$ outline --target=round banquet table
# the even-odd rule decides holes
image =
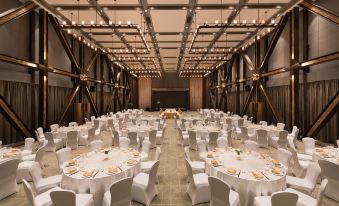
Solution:
[[[69,127],[71,126],[65,127],[60,127],[55,130],[51,131],[53,133],[54,137],[55,138],[62,139],[64,143],[64,146],[66,146],[67,132],[73,131],[77,131],[78,133],[79,145],[85,145],[87,144],[83,142],[82,143],[80,138],[79,140],[79,137],[87,134],[89,129],[90,129],[90,126],[84,125],[78,125],[80,126]]]
[[[61,184],[62,188],[72,190],[78,193],[92,193],[95,205],[102,205],[102,201],[104,193],[109,190],[110,185],[115,182],[125,177],[131,177],[141,171],[140,166],[140,160],[139,155],[133,156],[136,151],[113,148],[108,150],[110,151],[106,155],[103,151],[95,152],[91,152],[84,155],[78,156],[75,160],[76,162],[74,166],[67,163],[63,167],[62,177]],[[119,169],[115,173],[109,173],[107,169],[111,167],[115,167]],[[93,171],[93,175],[90,177],[85,177],[84,174],[87,171]],[[71,167],[77,169],[71,173],[68,172]],[[128,160],[134,160],[134,164],[128,164]]]
[[[283,191],[286,187],[286,169],[280,165],[281,175],[276,175],[271,172],[271,168],[273,168],[270,158],[262,155],[257,154],[253,154],[246,152],[241,154],[239,160],[235,151],[220,149],[213,153],[214,158],[206,158],[206,173],[219,178],[223,180],[230,185],[231,188],[239,193],[240,205],[245,206],[249,206],[253,205],[254,197],[262,195],[269,195],[277,191]],[[263,175],[261,179],[257,179],[253,176],[252,172],[258,172]],[[213,166],[210,161],[214,159],[219,160],[220,164],[217,166]],[[236,167],[236,174],[230,174],[227,169]]]
[[[283,131],[276,128],[278,127],[271,125],[267,125],[269,126],[254,124],[249,124],[247,127],[249,131],[255,131],[259,129],[262,129],[267,131],[268,133],[268,137],[270,138],[274,136],[278,136],[279,131]]]
[[[209,138],[209,133],[214,132],[216,132],[220,134],[222,131],[219,127],[211,126],[212,125],[204,126],[200,126],[196,125],[190,128],[188,128],[188,130],[192,130],[196,132],[198,138],[201,137],[202,139],[206,139],[208,142]]]
[[[12,159],[21,159],[21,150],[20,150],[16,148],[4,147],[0,149],[0,162],[7,161],[5,160]]]
[[[325,147],[321,148],[316,148],[313,154],[313,158],[312,156],[314,162],[318,162],[318,160],[323,159],[333,162],[337,164],[339,164],[339,148],[328,147]]]

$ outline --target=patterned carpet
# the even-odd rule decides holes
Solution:
[[[165,141],[161,148],[162,151],[160,161],[160,166],[158,172],[159,178],[159,182],[157,186],[159,191],[159,195],[155,197],[151,205],[158,206],[187,206],[191,205],[191,201],[185,191],[186,189],[186,169],[184,163],[184,155],[183,148],[178,143],[179,136],[176,129],[174,128],[175,124],[174,120],[168,120],[167,122],[168,128],[165,134]],[[21,184],[19,184],[19,192],[12,195],[0,201],[0,206],[21,206],[28,205],[25,193]],[[43,172],[44,176],[49,176],[58,174],[58,168],[55,153],[47,152],[43,160],[43,166],[44,164]],[[322,204],[324,206],[339,206],[339,203],[325,197]],[[81,146],[77,150],[73,150],[72,154],[74,157],[85,152],[89,151],[89,148]],[[104,141],[104,146],[108,146],[111,145],[111,141],[106,132],[102,132],[101,137]],[[275,149],[271,148],[272,149],[260,149],[260,152],[266,153],[274,157],[276,157]],[[234,143],[235,147],[244,147],[240,142],[235,140]],[[197,160],[197,152],[191,151],[191,156]],[[153,159],[155,150],[154,148],[150,154],[150,159]],[[318,193],[319,184],[313,194],[315,198]],[[303,150],[301,143],[298,142],[299,150]],[[133,202],[132,206],[138,206],[142,204]],[[201,204],[201,206],[206,206],[210,204]]]

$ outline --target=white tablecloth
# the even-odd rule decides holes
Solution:
[[[127,150],[122,150],[114,148],[107,155],[102,152],[93,152],[89,153],[84,157],[77,157],[78,167],[80,171],[71,175],[67,171],[68,167],[65,166],[63,170],[61,184],[62,188],[73,190],[77,193],[89,193],[93,194],[94,198],[95,205],[101,205],[104,193],[109,190],[109,186],[113,183],[125,177],[131,177],[136,174],[140,172],[140,162],[139,158],[135,158],[132,153]],[[83,171],[90,170],[94,168],[96,172],[94,174],[98,171],[94,178],[89,178],[83,177]],[[114,174],[107,174],[107,168],[114,166],[120,168],[121,172]],[[136,164],[132,165],[128,165],[126,161],[131,158],[136,159]]]
[[[339,149],[337,148],[317,148],[313,154],[313,160],[314,162],[318,162],[318,160],[323,159],[333,162],[337,164],[339,164]]]
[[[234,151],[222,151],[220,152],[216,152],[216,156],[215,159],[221,160],[221,166],[213,167],[210,161],[213,159],[209,158],[206,159],[206,172],[212,176],[216,176],[222,179],[230,185],[232,189],[238,192],[240,200],[240,205],[244,206],[248,206],[253,205],[254,197],[262,195],[269,195],[274,192],[284,190],[286,187],[286,177],[285,172],[279,176],[272,174],[270,170],[271,166],[269,157],[265,159],[258,155],[243,153],[242,152],[240,161]],[[252,171],[262,172],[264,178],[260,180],[255,179],[252,174]],[[237,168],[236,174],[232,175],[227,172],[227,168]],[[281,171],[285,171],[283,167]]]

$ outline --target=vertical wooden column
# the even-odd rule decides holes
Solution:
[[[79,66],[80,68],[84,68],[84,53],[85,45],[81,42],[83,41],[79,41],[79,48],[78,52],[79,58]],[[78,102],[80,103],[84,103],[84,95],[85,97],[83,85],[84,82],[81,82],[79,79],[80,83],[80,89],[78,98]]]
[[[127,79],[127,75],[125,71],[122,71],[123,79],[122,77],[123,83],[122,83],[124,87],[122,90],[122,95],[123,97],[122,101],[123,101],[122,103],[123,109],[126,109],[126,93]]]
[[[35,75],[35,70],[30,68],[29,67],[29,72],[31,76],[30,83],[31,89],[30,93],[31,97],[31,129],[32,131],[36,129],[38,126],[38,120],[36,110],[36,102],[35,83],[36,80]],[[30,47],[29,54],[29,58],[31,62],[35,62],[35,42],[36,44],[35,37],[35,29],[36,25],[35,16],[35,12],[33,11],[31,11],[29,15],[30,20],[29,40],[30,38],[29,45],[29,49]]]
[[[39,73],[39,103],[38,122],[38,126],[40,127],[47,128],[48,116],[48,72],[40,70]],[[39,11],[39,63],[48,66],[48,19],[47,21],[48,14],[45,10],[41,9]]]
[[[104,102],[104,85],[102,84],[100,84],[100,109],[101,115],[105,113]],[[102,53],[100,56],[100,80],[103,81],[104,81],[104,56]]]
[[[303,82],[302,111],[302,119],[301,117],[302,122],[301,133],[304,135],[307,129],[308,119],[308,111],[307,92],[308,88],[307,77],[307,73],[309,72],[309,68],[308,67],[303,69]],[[303,17],[303,27],[302,36],[303,40],[302,45],[302,50],[303,58],[302,56],[303,61],[304,61],[308,60],[309,56],[308,34],[308,11],[307,9],[303,9],[302,13]]]
[[[252,109],[253,113],[254,122],[258,122],[260,120],[259,117],[260,116],[259,111],[259,91],[258,85],[259,87],[258,82],[254,82],[255,96]],[[256,38],[255,47],[255,63],[254,68],[255,66],[255,71],[252,72],[258,72],[257,69],[259,68],[260,64],[260,40]]]
[[[294,64],[299,62],[299,8],[297,7],[291,11],[290,27],[290,65],[294,65]],[[291,107],[291,127],[294,126],[298,126],[299,128],[299,71],[297,70],[291,70],[290,75],[290,85]]]
[[[236,58],[236,63],[235,61],[236,65],[236,114],[240,114],[241,110],[240,112],[240,82],[239,84],[240,76],[240,57],[237,53]]]

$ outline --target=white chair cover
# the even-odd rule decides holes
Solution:
[[[8,159],[10,160],[6,160],[0,163],[0,200],[4,199],[5,198],[10,195],[19,191],[16,180],[17,174],[18,165],[20,161],[19,159]]]
[[[101,140],[95,140],[91,142],[90,145],[91,151],[96,151],[102,148],[103,145],[103,141]]]
[[[125,137],[121,137],[119,140],[119,147],[124,149],[128,149],[130,142],[130,140],[129,139]]]
[[[104,198],[103,206],[127,206],[131,205],[131,198],[132,200],[131,194],[133,179],[131,178],[124,178],[114,183],[110,186],[110,190],[105,193]]]
[[[339,185],[339,164],[334,163],[329,161],[323,160],[319,160],[318,162],[321,168],[321,173],[323,177],[328,179],[328,182],[327,187],[325,193],[325,195],[339,202],[339,189],[338,191]]]
[[[210,187],[211,193],[211,199],[210,206],[237,206],[239,203],[239,197],[238,193],[235,192],[230,189],[229,185],[220,179],[215,177],[209,176],[208,179]]]
[[[72,149],[77,149],[78,145],[78,132],[76,131],[69,131],[68,133],[67,131],[66,147],[70,147]]]
[[[71,148],[63,148],[59,150],[56,153],[57,158],[60,171],[62,171],[62,167],[70,160],[71,160]]]

